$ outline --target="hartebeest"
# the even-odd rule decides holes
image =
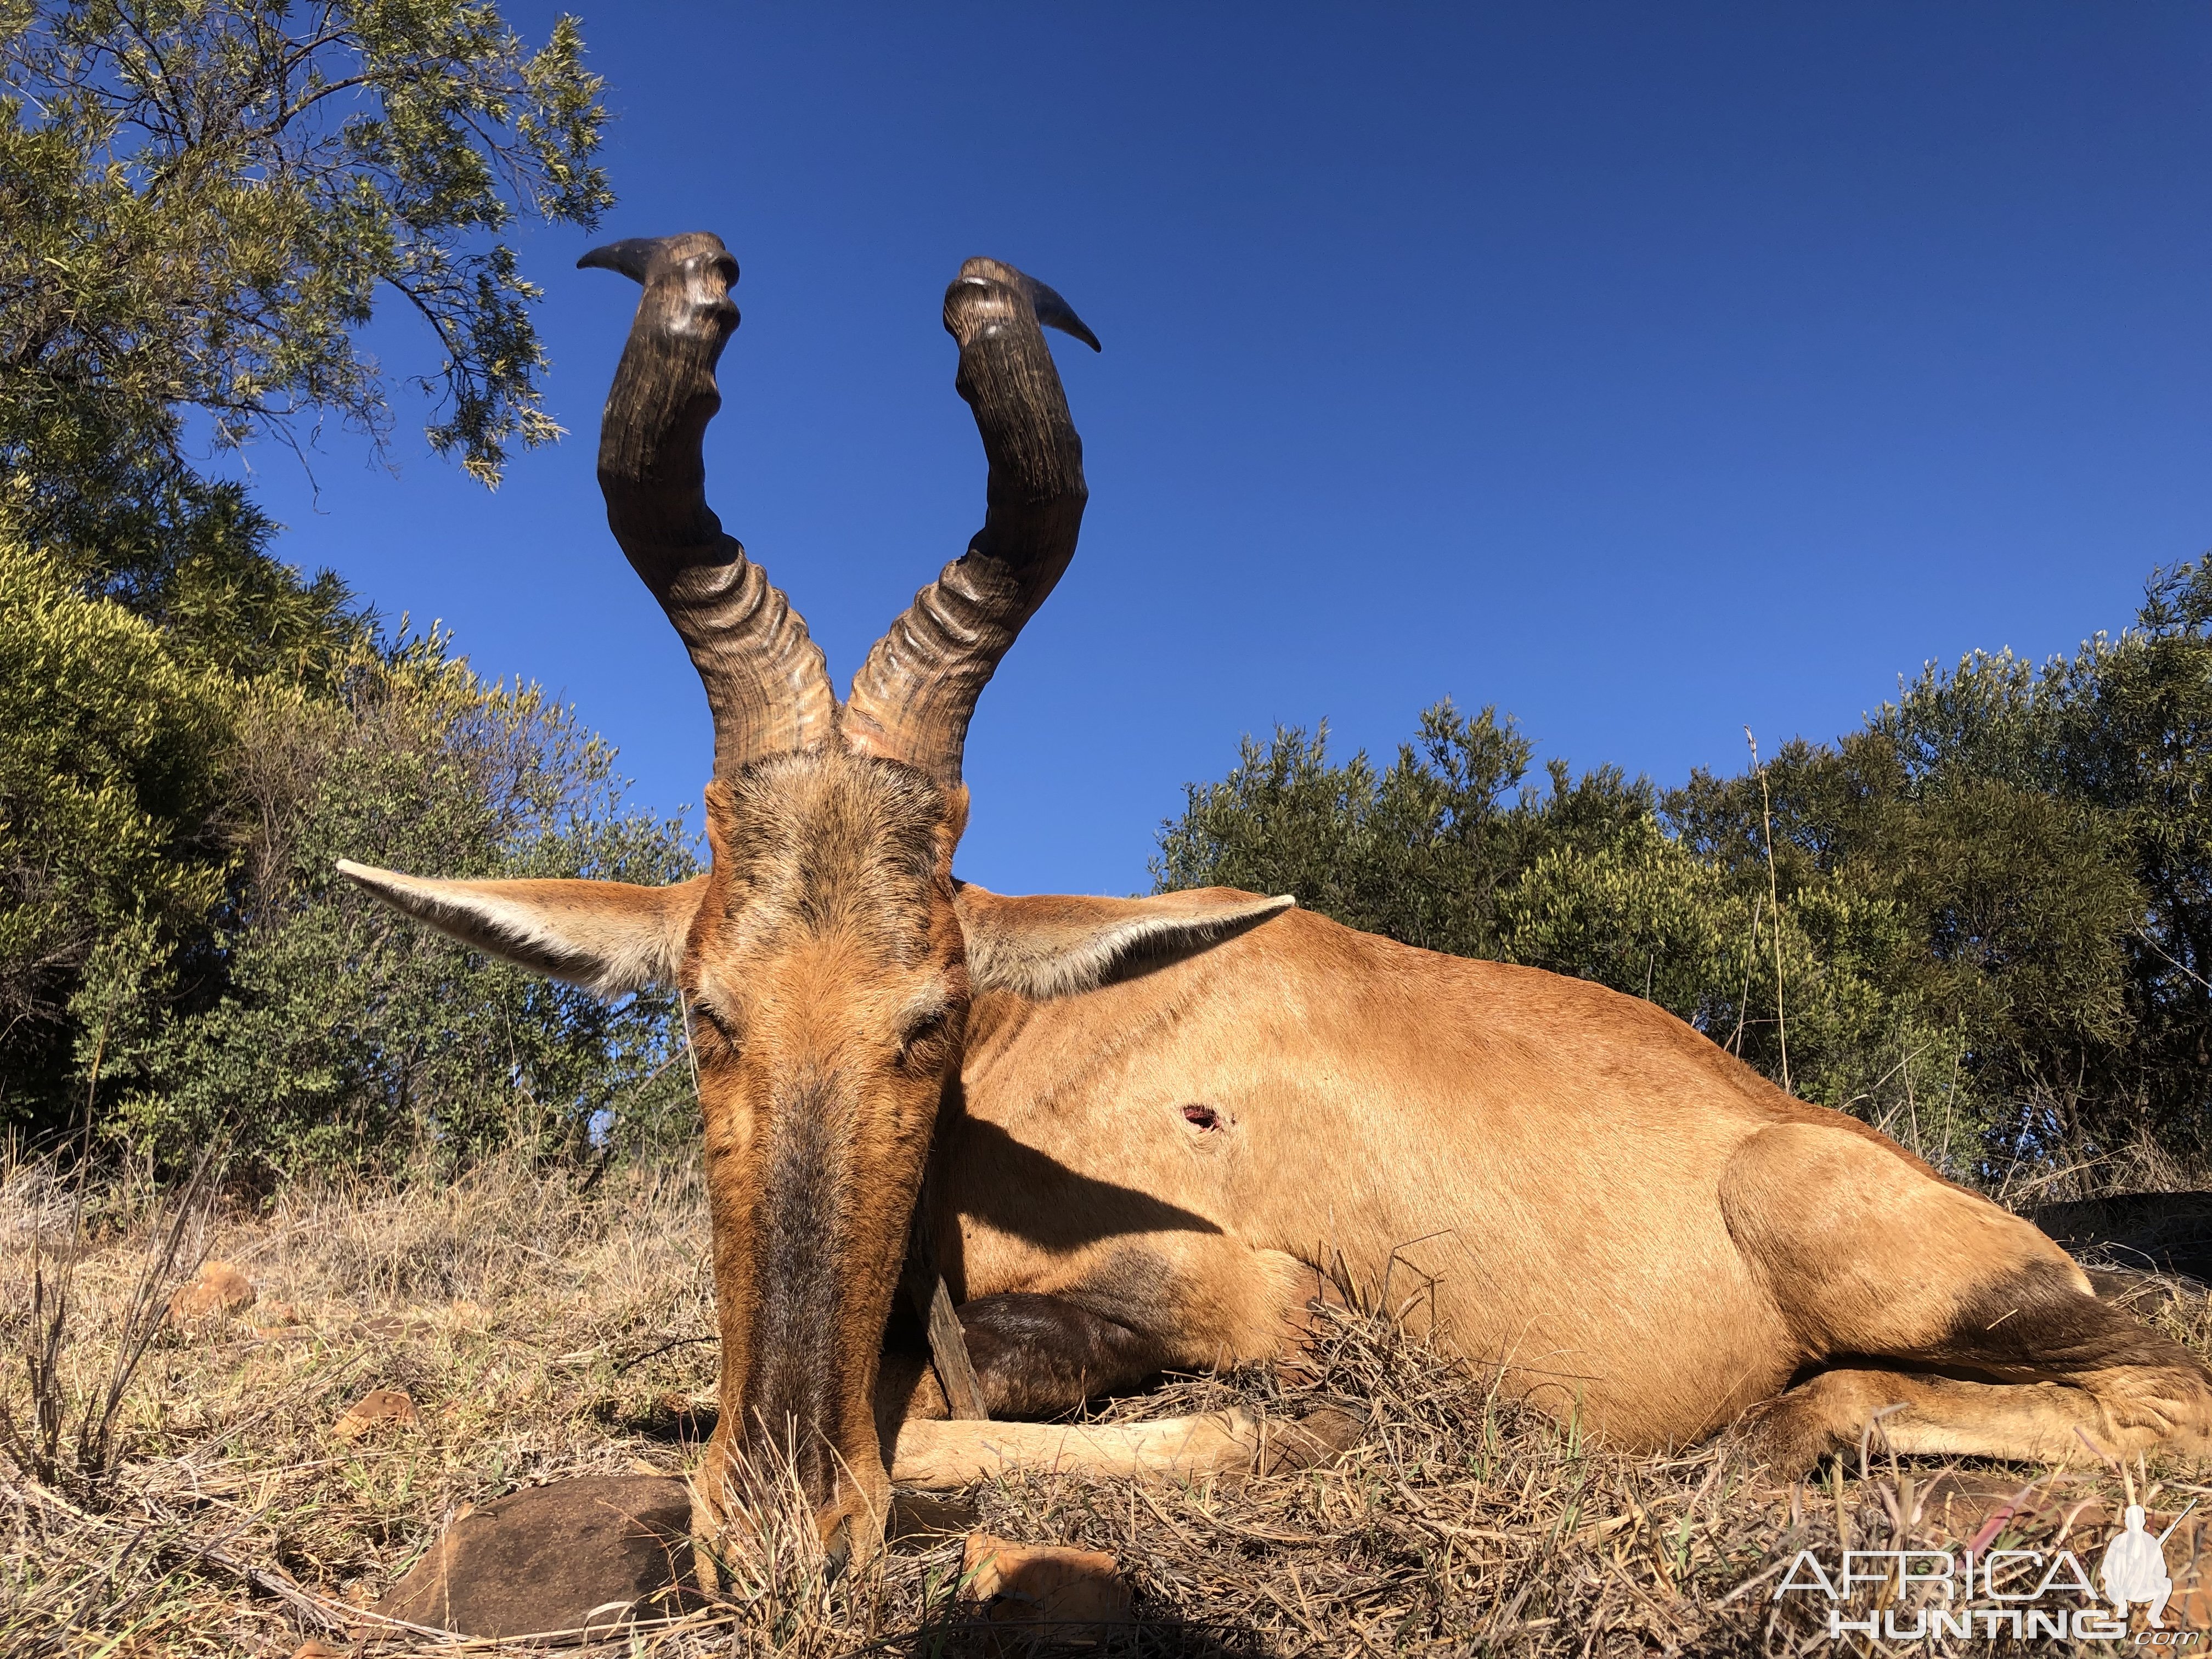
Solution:
[[[969,260],[944,306],[989,466],[985,526],[874,647],[841,704],[803,623],[704,504],[701,435],[720,404],[713,369],[736,322],[733,262],[712,235],[617,244],[586,257],[645,288],[604,418],[599,471],[614,534],[688,647],[714,712],[715,770],[705,793],[709,872],[665,890],[580,881],[445,882],[341,866],[393,906],[493,954],[608,992],[673,981],[687,1006],[704,1119],[721,1360],[719,1419],[702,1488],[750,1444],[787,1447],[823,1524],[879,1525],[889,1494],[879,1420],[942,1413],[923,1365],[878,1360],[910,1236],[947,1278],[991,1413],[1044,1417],[1158,1370],[1266,1359],[1291,1337],[1320,1263],[1377,1281],[1395,1251],[1421,1239],[1442,1340],[1503,1369],[1510,1385],[1631,1446],[1678,1444],[1736,1423],[1753,1455],[1794,1468],[1857,1437],[1875,1415],[1900,1449],[2045,1460],[2170,1444],[2197,1455],[2212,1432],[2212,1377],[2192,1354],[2096,1300],[2078,1267],[2043,1235],[1843,1114],[1801,1103],[1650,1003],[1546,972],[1437,956],[1357,933],[1273,900],[1218,889],[1142,899],[997,896],[955,879],[952,859],[968,811],[961,750],[979,691],[1071,559],[1085,500],[1079,443],[1041,323],[1097,343],[1056,293],[1001,263]]]

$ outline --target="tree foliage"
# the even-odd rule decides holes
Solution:
[[[1265,749],[1248,739],[1223,781],[1191,786],[1182,817],[1164,826],[1154,874],[1162,889],[1217,883],[1281,892],[1349,924],[1431,949],[1545,966],[1650,998],[1808,1096],[1947,1140],[1954,1157],[2102,1158],[2145,1137],[2191,1157],[2204,1151],[2212,1018],[2212,558],[2153,575],[2136,627],[2039,666],[1999,652],[1925,670],[1860,729],[1831,744],[1793,741],[1759,770],[1724,777],[1700,770],[1672,792],[1602,768],[1577,778],[1554,762],[1545,789],[1527,786],[1533,750],[1510,720],[1437,706],[1390,768],[1328,761],[1325,734],[1280,730]]]
[[[521,214],[589,227],[612,199],[593,157],[603,114],[574,19],[560,18],[544,47],[531,52],[489,5],[462,0],[0,0],[0,507],[22,539],[76,562],[81,576],[134,592],[150,587],[198,542],[259,545],[241,497],[201,479],[186,454],[191,415],[219,447],[267,434],[301,443],[325,416],[383,442],[392,423],[386,379],[360,340],[382,296],[395,297],[427,327],[438,367],[417,381],[439,397],[428,440],[494,483],[511,443],[540,444],[556,434],[539,400],[544,357],[528,313],[537,292],[500,236]]]
[[[216,823],[221,804],[215,757],[231,741],[230,711],[222,682],[177,660],[155,627],[114,605],[79,594],[47,559],[0,546],[0,1052],[7,1055],[0,1109],[15,1116],[60,1094],[68,1064],[67,1010],[82,972],[100,944],[125,930],[172,944],[192,931],[224,891],[231,860]]]
[[[397,919],[334,876],[338,856],[459,876],[596,876],[650,883],[683,879],[694,867],[680,825],[623,811],[611,752],[535,690],[484,684],[434,635],[388,646],[359,636],[320,685],[273,673],[248,680],[191,660],[161,630],[112,600],[81,594],[44,560],[15,550],[0,556],[0,1015],[6,1022],[0,1120],[36,1132],[68,1128],[89,1099],[104,1137],[173,1163],[216,1138],[276,1170],[470,1147],[521,1133],[574,1151],[595,1111],[641,1121],[681,1107],[683,1077],[645,1089],[672,1041],[665,1000],[636,998],[614,1006],[483,958]]]
[[[688,1078],[668,1073],[656,1094],[644,1090],[672,1042],[667,998],[651,994],[615,1005],[488,959],[394,915],[334,874],[338,857],[457,877],[588,877],[653,884],[684,879],[695,867],[680,826],[623,811],[611,751],[535,689],[485,685],[434,635],[353,656],[335,697],[315,700],[275,684],[250,688],[239,698],[228,775],[234,876],[210,922],[222,989],[194,995],[179,982],[175,957],[120,936],[78,996],[79,1060],[90,1033],[106,1028],[109,1133],[162,1154],[219,1134],[281,1170],[322,1166],[414,1150],[458,1152],[523,1135],[551,1150],[580,1151],[594,1113],[640,1120],[688,1099]]]
[[[467,1146],[520,1130],[573,1147],[592,1114],[617,1105],[634,1118],[682,1081],[643,1087],[671,1039],[666,1007],[647,998],[609,1009],[396,923],[331,876],[339,854],[455,875],[618,873],[651,882],[690,871],[680,828],[623,811],[610,752],[532,690],[483,684],[436,637],[389,641],[332,574],[307,579],[276,556],[276,530],[240,486],[206,476],[191,452],[269,438],[304,447],[329,421],[384,446],[394,425],[390,387],[362,333],[388,301],[425,330],[430,446],[492,483],[510,449],[557,436],[539,401],[545,361],[529,314],[538,293],[502,237],[524,217],[589,227],[612,199],[594,159],[603,112],[571,18],[532,50],[481,0],[0,0],[0,1125],[39,1133],[73,1127],[89,1102],[101,1137],[171,1159],[218,1136],[271,1169]]]

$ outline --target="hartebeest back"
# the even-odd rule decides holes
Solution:
[[[1041,324],[1096,342],[1055,294],[1003,264],[969,260],[944,311],[989,465],[986,526],[873,647],[842,705],[801,621],[704,505],[700,435],[720,402],[712,371],[732,328],[734,264],[713,236],[618,244],[586,258],[645,285],[604,422],[599,471],[615,536],[691,652],[715,716],[707,875],[667,890],[565,882],[444,883],[342,866],[389,902],[492,953],[609,992],[672,981],[689,1009],[703,1109],[721,1352],[720,1413],[700,1482],[708,1534],[726,1486],[770,1450],[794,1467],[824,1528],[872,1535],[887,1511],[883,1435],[944,1408],[916,1356],[881,1359],[888,1315],[931,1159],[920,1231],[962,1299],[958,1316],[993,1413],[1048,1415],[1161,1368],[1263,1360],[1292,1338],[1319,1262],[1376,1284],[1412,1241],[1427,1241],[1441,1338],[1501,1367],[1510,1386],[1633,1444],[1674,1444],[1741,1418],[1753,1454],[1793,1468],[1881,1423],[1899,1449],[2031,1458],[2209,1443],[2212,1377],[2188,1352],[2105,1306],[2050,1240],[1844,1115],[1796,1102],[1651,1005],[1551,974],[1432,956],[1225,889],[1138,899],[1003,898],[955,881],[951,859],[969,810],[960,753],[981,687],[1072,557],[1085,501],[1080,449]],[[950,1443],[909,1425],[898,1455],[936,1477],[997,1466],[1022,1434]],[[1235,1435],[1192,1430],[1090,1446],[1103,1467],[1238,1448]]]

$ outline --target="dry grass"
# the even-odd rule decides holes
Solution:
[[[45,1480],[0,1451],[0,1655],[289,1655],[311,1635],[336,1640],[465,1505],[562,1475],[684,1468],[714,1376],[703,1194],[690,1168],[617,1171],[587,1194],[567,1174],[495,1163],[456,1185],[289,1191],[257,1212],[185,1221],[179,1268],[204,1251],[243,1267],[259,1289],[250,1310],[161,1333],[121,1397],[113,1476],[68,1468]],[[1239,1485],[1148,1486],[1036,1475],[969,1493],[985,1528],[1008,1537],[1112,1550],[1128,1572],[1144,1623],[1111,1650],[1189,1655],[1786,1653],[1835,1651],[1809,1602],[1771,1599],[1776,1576],[1799,1548],[1881,1547],[1938,1530],[1916,1516],[1938,1470],[1872,1455],[1853,1478],[1794,1491],[1748,1486],[1718,1453],[1631,1458],[1498,1399],[1492,1385],[1376,1320],[1340,1316],[1311,1377],[1292,1389],[1267,1376],[1183,1382],[1114,1411],[1149,1416],[1257,1397],[1278,1410],[1326,1402],[1357,1412],[1370,1425],[1354,1450],[1333,1467]],[[992,1650],[955,1617],[957,1541],[905,1548],[833,1582],[806,1531],[772,1515],[720,1607],[594,1651],[669,1659],[711,1654],[957,1653]],[[35,1239],[70,1272],[64,1392],[92,1400],[107,1387],[150,1251],[175,1220],[152,1194],[123,1183],[103,1190],[81,1218],[50,1168],[0,1170],[0,1340],[7,1367],[0,1401],[19,1424],[31,1409],[21,1354],[35,1336],[27,1296]],[[422,1421],[346,1443],[331,1431],[343,1409],[372,1387],[406,1390]],[[2160,1319],[2201,1347],[2212,1330],[2212,1305],[2187,1284],[2153,1296]],[[406,1637],[425,1651],[521,1651]]]

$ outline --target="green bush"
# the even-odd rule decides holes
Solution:
[[[521,217],[589,228],[613,199],[595,158],[604,112],[574,20],[561,16],[532,51],[489,3],[200,5],[180,0],[31,0],[0,10],[0,1127],[39,1137],[71,1130],[89,1109],[100,1137],[174,1161],[216,1136],[270,1167],[462,1153],[496,1134],[573,1146],[592,1115],[620,1104],[625,1123],[681,1097],[672,1079],[643,1090],[670,1037],[666,1008],[647,999],[607,1010],[392,922],[331,876],[338,854],[454,874],[622,872],[650,881],[690,868],[678,828],[623,813],[610,754],[534,692],[483,685],[435,640],[387,647],[335,576],[305,579],[270,551],[276,529],[238,485],[206,477],[185,439],[297,441],[329,418],[382,446],[395,423],[383,368],[359,343],[380,301],[428,325],[430,447],[494,483],[509,449],[559,435],[541,406],[544,359],[530,313],[539,293],[501,237]]]
[[[222,803],[213,760],[232,741],[233,684],[227,678],[179,663],[155,628],[115,605],[81,596],[48,560],[0,545],[0,1121],[49,1120],[72,1092],[70,1003],[88,965],[102,948],[127,935],[143,950],[189,957],[204,917],[223,894],[233,856],[220,827]]]
[[[688,1078],[662,1066],[672,1036],[665,1000],[635,997],[614,1006],[485,959],[391,915],[334,875],[339,856],[428,873],[466,877],[587,875],[654,883],[684,878],[694,865],[679,826],[623,811],[611,752],[535,690],[486,685],[434,635],[382,650],[356,641],[319,692],[275,674],[247,681],[181,661],[161,632],[111,600],[84,598],[46,563],[15,554],[0,562],[0,848],[9,884],[0,921],[0,993],[9,999],[6,1112],[32,1133],[66,1130],[90,1099],[99,1135],[173,1164],[214,1138],[275,1170],[469,1152],[520,1134],[551,1151],[579,1149],[594,1114],[613,1112],[635,1133],[688,1110]]]

